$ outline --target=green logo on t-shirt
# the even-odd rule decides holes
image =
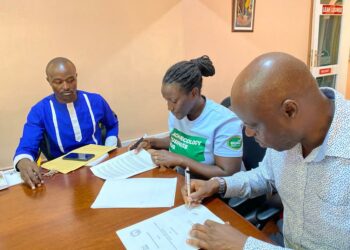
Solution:
[[[198,162],[201,162],[205,160],[204,154],[205,148],[205,144],[207,139],[201,137],[188,135],[176,129],[173,129],[170,134],[170,146],[169,150],[174,153],[185,156],[194,160]]]
[[[227,141],[227,145],[234,150],[238,150],[241,149],[242,144],[242,140],[241,136],[234,136],[230,137]]]

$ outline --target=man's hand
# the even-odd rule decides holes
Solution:
[[[175,154],[166,150],[151,150],[153,149],[147,151],[151,154],[151,155],[153,162],[157,165],[161,167],[172,168],[177,166],[181,166],[182,162],[183,162],[183,158],[181,155]]]
[[[218,192],[219,190],[219,182],[216,180],[202,181],[204,180],[191,180],[191,189],[190,196],[188,196],[187,187],[186,185],[183,186],[181,190],[183,198],[186,204],[187,205],[196,206],[200,204],[204,198],[209,197]]]
[[[19,169],[21,177],[27,185],[31,187],[31,189],[35,189],[37,185],[39,187],[40,185],[44,183],[38,167],[35,162],[32,161],[28,159],[21,159],[17,164],[17,168]]]
[[[187,240],[187,243],[191,245],[201,249],[216,250],[228,250],[243,249],[245,243],[247,239],[247,236],[243,234],[228,224],[222,224],[209,220],[207,220],[204,225],[198,224],[194,224],[190,232],[191,238]]]

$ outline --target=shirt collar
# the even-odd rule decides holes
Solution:
[[[331,124],[324,141],[321,145],[313,150],[308,160],[317,162],[323,160],[327,156],[340,157],[349,159],[350,157],[348,150],[346,150],[350,144],[350,137],[349,133],[350,129],[350,102],[344,99],[342,95],[333,89],[324,87],[319,89],[326,95],[326,97],[334,101],[334,115]]]
[[[52,100],[55,104],[56,105],[60,105],[64,106],[68,105],[66,103],[62,103],[58,101],[54,93],[53,92],[50,96],[50,100]],[[76,103],[78,100],[80,95],[82,94],[81,91],[78,90],[76,91],[77,95],[77,99],[72,103]]]

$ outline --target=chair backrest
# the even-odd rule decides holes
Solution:
[[[259,163],[264,157],[266,150],[266,148],[262,148],[255,140],[253,137],[248,137],[245,132],[245,128],[244,126],[242,131],[243,143],[243,155],[242,160],[244,164],[246,169],[249,170],[257,167]],[[230,97],[226,97],[220,104],[230,109],[231,105],[231,101]]]
[[[253,137],[248,137],[245,132],[245,128],[244,126],[242,131],[243,139],[243,155],[242,160],[244,163],[246,169],[249,170],[258,167],[259,162],[261,162],[264,157],[266,152],[266,148],[262,148],[255,140]]]
[[[48,137],[46,133],[44,131],[43,138],[40,143],[39,148],[38,158],[39,156],[40,158],[40,153],[43,153],[46,158],[48,161],[54,159],[54,158],[51,154],[50,146]]]
[[[221,101],[221,105],[225,107],[230,109],[231,105],[231,101],[230,97],[227,97]]]

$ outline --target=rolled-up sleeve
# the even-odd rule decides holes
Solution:
[[[234,197],[249,198],[253,198],[265,194],[271,194],[273,190],[274,182],[274,178],[272,170],[269,166],[270,162],[270,155],[268,149],[264,158],[257,168],[251,170],[246,172],[239,172],[229,177],[224,177],[226,184],[226,192],[224,196],[226,198]]]

